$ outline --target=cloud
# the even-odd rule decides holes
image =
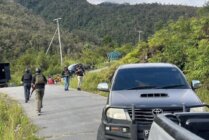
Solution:
[[[89,3],[94,4],[99,4],[105,1],[106,0],[87,0]]]
[[[154,2],[165,4],[173,4],[182,5],[197,6],[199,7],[204,5],[208,0],[86,0],[89,2],[93,4],[98,4],[103,2],[107,2],[122,3],[127,3],[127,2],[131,4],[148,3],[156,3]]]

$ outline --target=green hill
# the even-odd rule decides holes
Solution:
[[[181,16],[185,17],[189,17],[196,16],[196,10],[197,8],[185,6],[164,5],[154,4],[149,4],[129,5],[125,4],[121,5],[117,4],[105,3],[98,5],[93,5],[89,4],[86,0],[41,0],[15,0],[18,2],[27,7],[36,13],[42,16],[51,21],[55,18],[60,17],[62,18],[62,25],[70,31],[84,38],[92,39],[96,42],[100,42],[104,39],[109,38],[118,43],[136,43],[138,40],[138,35],[137,31],[142,29],[142,39],[146,39],[154,33],[154,32],[162,27],[170,20],[177,20]]]
[[[27,9],[19,4],[13,3],[6,0],[0,0],[0,51],[1,57],[0,62],[7,62],[11,63],[11,67],[12,81],[16,83],[20,81],[20,77],[27,65],[33,70],[37,67],[41,67],[46,75],[60,73],[61,69],[60,62],[58,37],[56,35],[48,55],[44,55],[47,49],[56,29],[56,23],[54,24],[44,20],[39,16],[35,15]],[[83,47],[88,46],[95,46],[94,42],[86,42],[77,36],[70,33],[61,29],[61,34],[62,48],[64,64],[67,65],[77,59],[81,57],[82,53]]]
[[[23,55],[29,49],[36,53],[42,51],[46,51],[56,28],[56,24],[53,24],[45,21],[39,16],[35,15],[22,6],[14,3],[6,2],[2,0],[0,2],[0,44],[1,62],[14,60],[19,57]],[[62,30],[61,29],[63,49],[64,56],[69,55],[73,56],[76,53],[80,52],[82,47],[86,43],[76,36]],[[58,44],[57,35],[53,43],[51,53],[57,53],[58,49]]]

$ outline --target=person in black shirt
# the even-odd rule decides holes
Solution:
[[[27,103],[29,100],[30,96],[30,92],[32,79],[32,75],[29,69],[27,67],[25,71],[25,72],[22,77],[21,81],[23,82],[24,90],[25,103]]]
[[[64,69],[62,73],[62,75],[64,82],[64,90],[67,91],[69,90],[70,74],[70,73],[67,67],[64,67]]]
[[[77,90],[81,90],[81,84],[83,80],[83,78],[85,71],[81,64],[79,65],[78,65],[75,72],[77,76],[78,82]]]

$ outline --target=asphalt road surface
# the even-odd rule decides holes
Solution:
[[[49,84],[46,88],[43,103],[42,113],[39,117],[36,113],[35,94],[33,94],[29,102],[27,103],[24,102],[24,98],[23,87],[0,88],[0,92],[7,93],[11,97],[16,100],[21,104],[27,115],[31,120],[33,124],[37,125],[40,128],[37,135],[44,138],[48,140],[96,140],[97,131],[101,118],[102,109],[104,106],[107,98],[94,94],[88,93],[83,91],[79,91],[71,89],[68,91],[64,91],[64,87],[55,85],[51,86]]]

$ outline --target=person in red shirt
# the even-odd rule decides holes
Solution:
[[[49,75],[47,82],[49,84],[54,84],[54,79],[50,76]]]

